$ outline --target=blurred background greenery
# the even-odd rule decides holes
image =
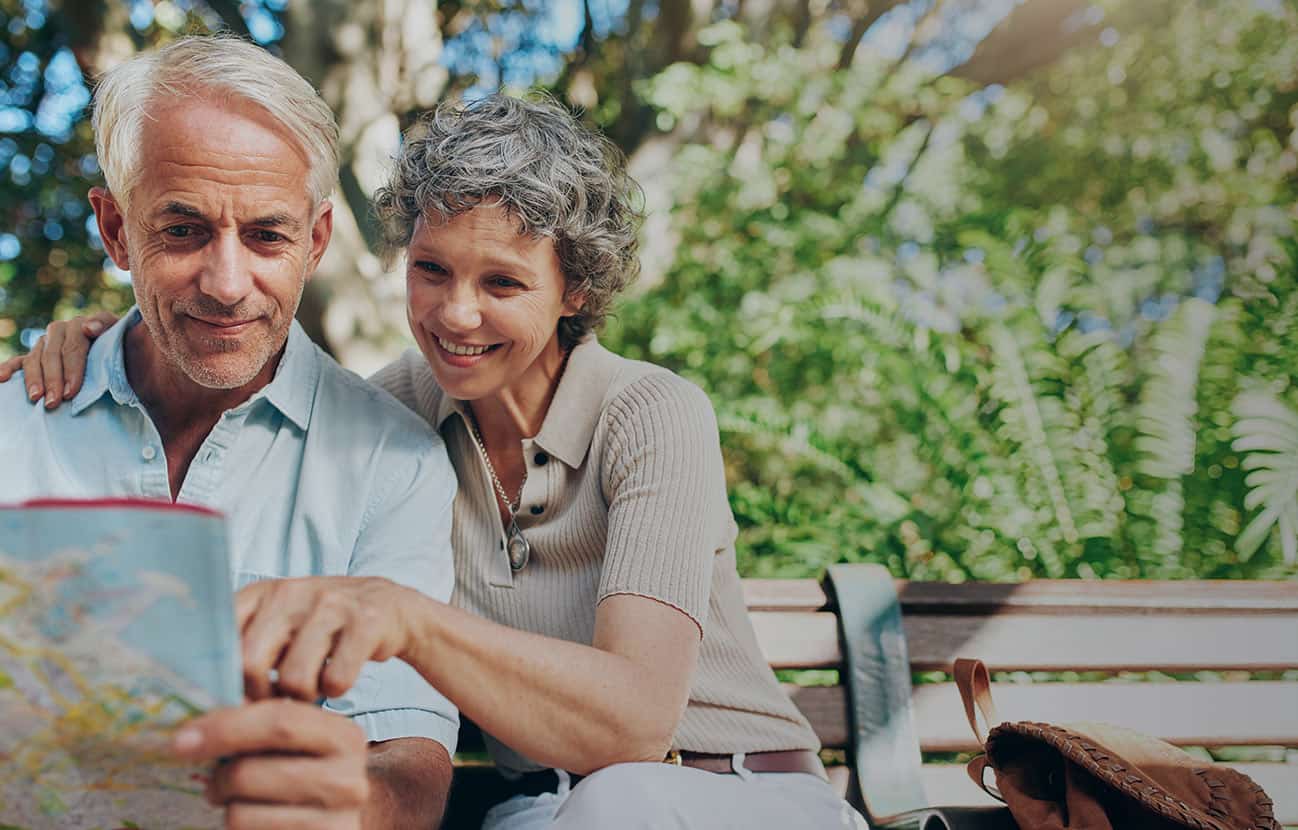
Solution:
[[[1298,574],[1298,270],[1298,4],[1291,0],[470,0],[312,0],[0,0],[0,356],[24,349],[50,318],[130,305],[129,278],[106,261],[83,195],[99,177],[84,109],[94,75],[137,50],[187,32],[231,28],[281,55],[317,85],[340,117],[344,153],[334,243],[298,315],[312,336],[358,372],[373,370],[405,344],[402,281],[372,256],[373,228],[365,207],[405,126],[440,99],[540,86],[580,111],[622,145],[646,191],[645,274],[603,338],[619,352],[665,364],[698,382],[713,397],[722,429],[745,574],[803,576],[835,561],[884,561],[896,574],[929,579],[1292,577]]]

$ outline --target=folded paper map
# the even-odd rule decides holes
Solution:
[[[79,830],[203,830],[222,827],[222,815],[203,801],[206,768],[176,762],[166,749],[178,723],[212,707],[237,704],[243,698],[228,555],[221,516],[196,508],[149,502],[48,502],[0,508],[0,828]]]

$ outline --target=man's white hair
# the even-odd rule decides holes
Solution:
[[[332,192],[338,172],[338,129],[333,113],[314,88],[297,71],[259,46],[234,36],[184,37],[156,50],[142,53],[104,73],[95,89],[92,121],[98,159],[109,189],[124,208],[141,176],[139,151],[150,104],[161,99],[200,96],[226,96],[244,100],[261,108],[293,137],[308,160],[309,172],[306,186],[313,205],[318,204]]]

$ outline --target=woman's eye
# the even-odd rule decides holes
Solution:
[[[420,271],[430,274],[442,274],[446,271],[438,264],[431,261],[421,260],[414,263],[415,268]]]

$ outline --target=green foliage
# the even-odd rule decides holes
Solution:
[[[11,235],[13,239],[0,241],[0,358],[19,352],[24,330],[41,331],[51,318],[65,318],[99,308],[121,311],[131,304],[130,286],[111,268],[97,234],[86,195],[92,186],[103,183],[94,156],[94,140],[88,119],[81,110],[89,100],[72,51],[72,34],[89,22],[75,20],[75,9],[17,0],[0,0],[0,107],[8,120],[0,134],[0,236]],[[156,23],[138,34],[141,47],[173,37],[179,32],[204,30],[205,22],[195,13],[184,14],[172,8],[176,18],[170,30]]]
[[[667,275],[625,306],[606,338],[625,353],[671,365],[708,389],[719,411],[744,572],[753,575],[812,574],[833,561],[861,559],[886,563],[896,574],[925,579],[1061,577],[1275,577],[1294,574],[1298,522],[1297,255],[1291,248],[1295,194],[1298,13],[1222,2],[1173,3],[1160,0],[1116,19],[1100,45],[1078,51],[1044,75],[1006,89],[980,90],[924,74],[916,64],[867,55],[849,70],[834,69],[834,43],[754,45],[731,23],[702,33],[714,47],[709,64],[673,66],[643,86],[662,123],[699,125],[677,154],[676,259]]]

